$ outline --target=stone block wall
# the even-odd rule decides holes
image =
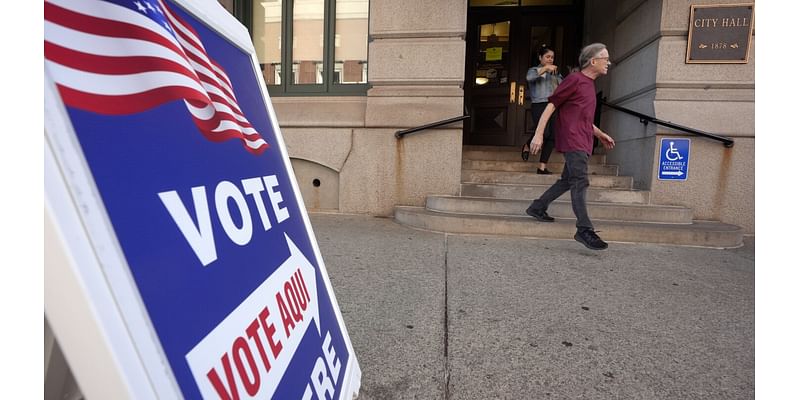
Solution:
[[[609,75],[598,80],[598,87],[611,102],[663,120],[732,138],[737,142],[732,149],[725,148],[720,143],[653,124],[643,125],[634,117],[604,107],[601,128],[617,139],[617,147],[608,154],[608,162],[620,165],[620,174],[633,176],[635,188],[652,190],[651,203],[681,205],[693,208],[695,219],[717,220],[742,226],[749,233],[754,233],[755,161],[754,143],[755,139],[755,35],[752,39],[748,64],[686,64],[685,60],[691,4],[746,4],[754,1],[700,0],[635,0],[621,1],[601,0],[588,3],[584,42],[603,41],[609,45],[613,65]],[[686,182],[662,181],[657,180],[658,145],[660,137],[691,137],[692,143],[689,175]]]
[[[434,2],[419,0],[399,1],[387,0],[370,0],[370,8],[368,89],[366,96],[279,97],[272,100],[307,208],[389,216],[395,205],[423,205],[427,194],[457,194],[460,186],[462,136],[460,123],[423,131],[398,140],[394,135],[396,131],[463,115],[463,89],[467,5],[465,1],[443,0]]]
[[[597,80],[597,87],[608,101],[647,115],[654,115],[653,103],[656,92],[656,80],[660,32],[661,0],[625,1],[611,1],[587,2],[587,15],[592,14],[591,20],[587,17],[584,43],[603,41],[608,47],[612,62],[608,75]],[[635,188],[648,190],[653,166],[652,151],[656,129],[652,123],[646,126],[640,123],[638,118],[604,107],[600,127],[614,137],[617,144],[616,148],[607,155],[608,163],[620,165],[620,175],[633,176]]]

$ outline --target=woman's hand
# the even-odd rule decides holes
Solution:
[[[557,66],[551,64],[549,65],[545,65],[538,69],[538,73],[540,76],[544,74],[550,72],[548,73],[555,74],[557,71]]]

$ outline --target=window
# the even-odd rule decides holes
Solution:
[[[250,30],[256,50],[256,54],[271,95],[306,95],[319,94],[330,95],[365,94],[367,87],[367,65],[369,0],[249,0],[250,4],[245,5],[245,14],[238,17],[244,21],[251,21]]]

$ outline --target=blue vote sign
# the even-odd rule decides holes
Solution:
[[[182,398],[349,399],[358,390],[360,371],[312,231],[247,31],[215,2],[151,0],[45,0],[45,46],[46,130],[64,176],[86,174],[88,187],[69,181],[75,198],[86,198],[86,192],[97,193],[96,207],[90,196],[83,204],[87,221],[101,213],[102,223],[87,222],[94,243],[108,241],[121,252],[120,264],[127,268],[132,296],[123,295],[126,281],[117,275],[107,276],[138,352],[146,354],[151,347],[164,365],[145,356],[141,358],[151,382],[171,381],[153,391],[171,398],[169,386],[177,387]],[[98,232],[109,226],[106,239]]]
[[[685,181],[688,176],[688,167],[690,155],[690,139],[674,138],[661,138],[658,177],[659,180],[672,180]]]

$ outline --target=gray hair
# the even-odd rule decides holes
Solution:
[[[590,65],[592,58],[598,56],[600,52],[607,48],[605,44],[599,43],[594,43],[586,46],[582,49],[579,58],[579,63],[582,69],[586,68]]]

